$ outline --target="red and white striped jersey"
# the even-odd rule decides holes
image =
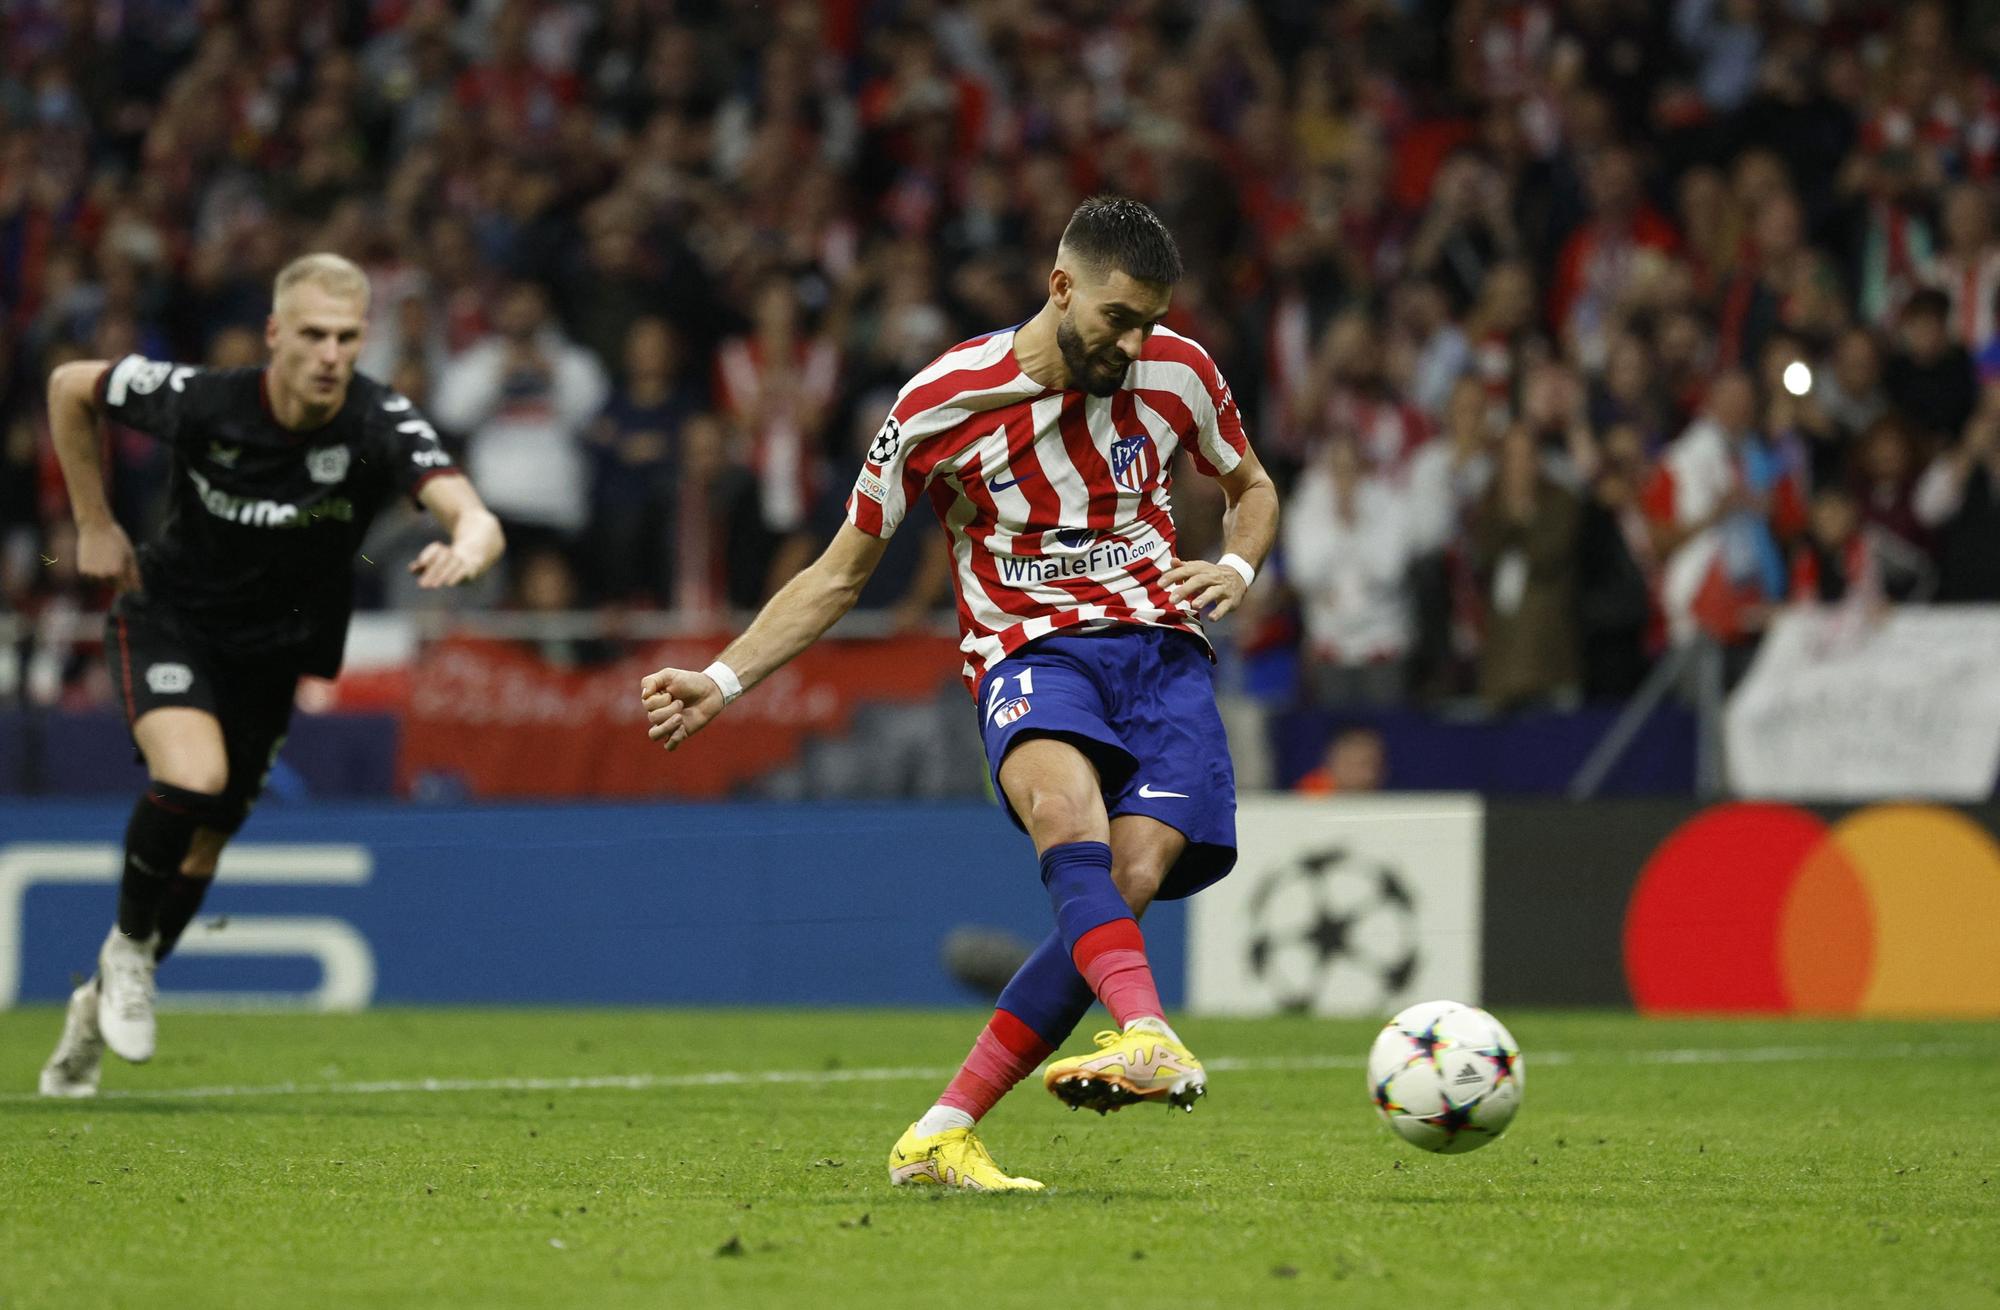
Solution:
[[[927,495],[950,537],[967,682],[974,690],[989,667],[1026,643],[1060,629],[1084,624],[1135,623],[1203,633],[1191,609],[1171,599],[1160,577],[1172,566],[1176,539],[1169,494],[1172,458],[1185,446],[1198,470],[1212,478],[1234,470],[1248,449],[1235,399],[1205,349],[1164,327],[1154,330],[1117,393],[1107,398],[1043,387],[1025,375],[1014,359],[1014,328],[969,341],[950,350],[907,382],[873,443],[847,502],[847,520],[862,531],[886,539],[918,499]]]
[[[1938,254],[1921,276],[1924,282],[1945,292],[1950,301],[1947,321],[1953,338],[1976,356],[2000,334],[2000,315],[1995,312],[2000,300],[2000,247],[1988,245],[1970,259],[1947,253]]]

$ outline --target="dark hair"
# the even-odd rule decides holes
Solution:
[[[1075,210],[1061,238],[1061,244],[1104,273],[1120,270],[1138,281],[1171,286],[1182,277],[1183,267],[1179,251],[1169,230],[1146,204],[1127,198],[1107,195],[1089,198]]]
[[[1926,286],[1917,290],[1906,301],[1900,317],[1904,319],[1919,316],[1930,316],[1942,321],[1948,318],[1950,310],[1950,299],[1941,289]]]

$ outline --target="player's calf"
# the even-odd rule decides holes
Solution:
[[[104,1042],[113,1052],[134,1063],[150,1059],[156,1046],[154,974],[163,909],[181,879],[180,871],[199,830],[231,831],[241,817],[227,796],[155,781],[136,804],[127,826],[117,923],[100,952],[97,1023]]]
[[[240,822],[239,808],[220,792],[199,791],[165,782],[153,781],[134,807],[125,832],[125,856],[119,895],[118,929],[133,940],[151,937],[157,930],[161,905],[194,845],[197,832],[206,829],[229,832]]]

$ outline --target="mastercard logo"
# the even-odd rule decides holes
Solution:
[[[1832,824],[1800,808],[1778,804],[1736,803],[1709,809],[1675,830],[1645,865],[1627,908],[1623,938],[1627,980],[1636,1005],[1644,1012],[1794,1013],[1836,1015],[2000,1015],[2000,846],[1989,831],[1957,810],[1919,805],[1886,805],[1859,810]]]

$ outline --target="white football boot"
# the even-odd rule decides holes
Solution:
[[[100,952],[97,1022],[104,1043],[115,1053],[129,1062],[143,1063],[154,1054],[156,1043],[154,960],[156,934],[140,942],[124,935],[114,927]]]
[[[97,1095],[104,1042],[98,1023],[98,981],[94,978],[75,988],[67,1005],[65,1022],[60,1042],[40,1073],[39,1090],[41,1096],[59,1098],[83,1098]]]

